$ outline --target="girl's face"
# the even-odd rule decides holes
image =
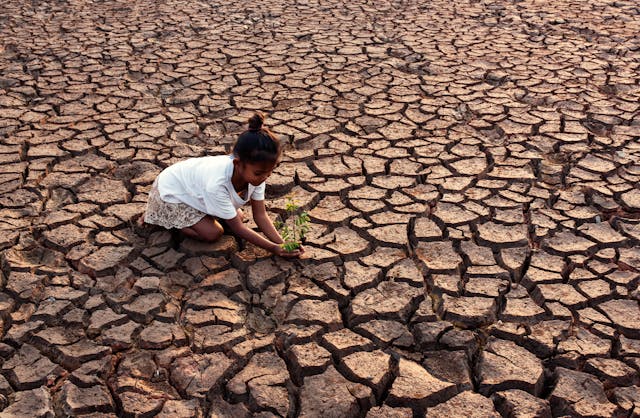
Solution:
[[[251,163],[239,161],[236,167],[242,179],[246,182],[254,186],[257,186],[265,181],[272,173],[277,163],[268,161]]]

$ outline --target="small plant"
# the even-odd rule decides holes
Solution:
[[[294,251],[300,248],[302,241],[309,229],[310,218],[306,211],[298,213],[300,208],[291,196],[287,196],[285,209],[291,221],[290,223],[282,222],[277,222],[276,227],[280,233],[284,241],[281,247],[288,252]]]

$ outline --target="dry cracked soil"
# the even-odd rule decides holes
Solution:
[[[154,417],[640,417],[640,185],[640,7],[635,0],[374,0],[223,1],[139,0],[3,0],[0,15],[0,417]],[[285,195],[292,195],[310,214],[312,225],[302,260],[277,259],[228,235],[216,244],[197,243],[163,230],[136,226],[153,179],[164,167],[188,157],[226,153],[254,110],[266,112],[269,124],[287,145],[282,162],[268,182],[268,209],[273,218],[284,218]]]

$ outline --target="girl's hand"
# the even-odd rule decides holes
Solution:
[[[287,258],[299,257],[303,252],[304,254],[304,250],[301,246],[299,249],[292,251],[287,251],[278,244],[275,244],[275,248],[271,251],[276,255]]]

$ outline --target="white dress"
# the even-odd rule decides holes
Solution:
[[[251,200],[264,200],[265,183],[255,186],[249,184],[245,200],[239,196],[230,181],[233,174],[233,156],[227,155],[194,158],[191,158],[174,164],[162,171],[156,179],[149,194],[145,215],[145,222],[162,226],[166,228],[184,228],[195,224],[208,214],[217,218],[228,220],[237,216],[237,210]]]

